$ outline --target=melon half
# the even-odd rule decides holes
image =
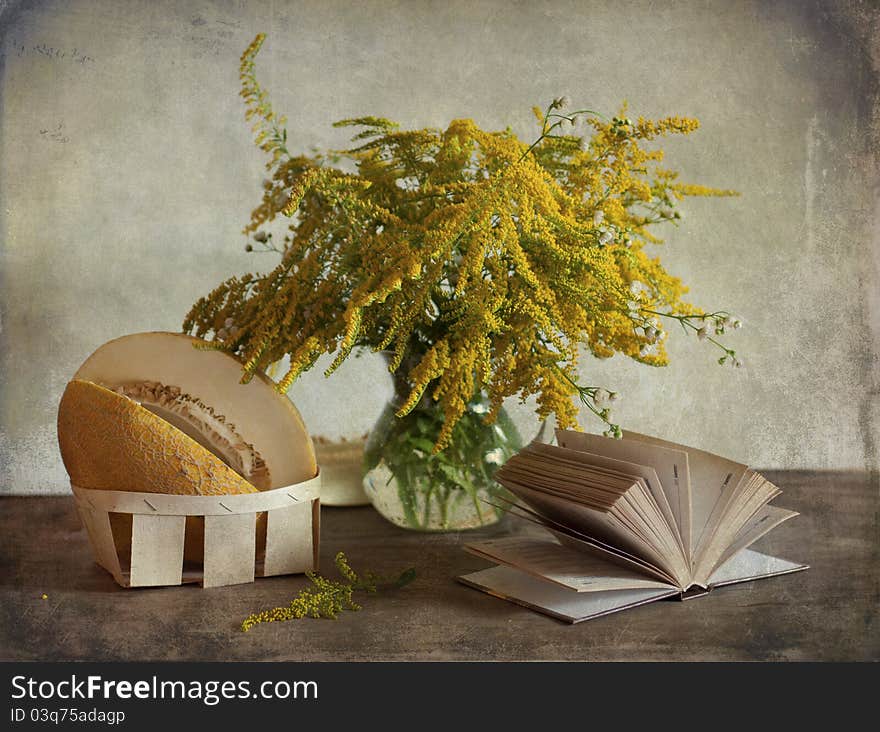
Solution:
[[[241,362],[225,352],[193,347],[203,341],[184,334],[153,332],[125,336],[104,344],[84,362],[65,389],[58,411],[58,438],[63,462],[73,484],[81,488],[186,495],[212,495],[251,493],[306,481],[318,474],[313,444],[300,415],[287,396],[278,392],[272,380],[258,374],[248,384],[241,384]],[[198,539],[188,520],[187,555],[192,558]]]

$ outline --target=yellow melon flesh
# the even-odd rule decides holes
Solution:
[[[72,483],[83,488],[188,495],[212,495],[252,493],[258,490],[211,452],[183,432],[131,399],[89,381],[74,379],[68,384],[61,401],[58,416],[58,434],[62,458]]]

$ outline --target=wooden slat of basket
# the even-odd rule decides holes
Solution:
[[[73,486],[73,491],[88,499],[96,508],[109,512],[154,515],[227,515],[233,513],[252,513],[288,506],[293,502],[305,502],[320,496],[320,474],[309,480],[292,485],[255,493],[211,496],[192,496],[122,491],[92,490]]]
[[[113,575],[117,582],[124,586],[128,584],[123,575],[113,537],[109,516],[107,512],[95,509],[84,502],[78,505],[78,509],[81,520],[86,529],[97,563]]]
[[[268,512],[266,549],[261,576],[272,576],[305,572],[314,568],[313,550],[315,538],[315,529],[313,522],[312,501],[303,501],[286,508],[277,508]]]
[[[131,586],[179,585],[182,581],[183,555],[185,531],[185,516],[139,515],[133,515],[130,578]]]
[[[224,516],[205,516],[205,523],[203,587],[212,587],[252,582],[255,576],[256,522],[256,514],[232,514]]]

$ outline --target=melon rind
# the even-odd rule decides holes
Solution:
[[[84,488],[184,495],[212,495],[254,493],[257,489],[209,451],[184,433],[132,400],[95,383],[74,378],[66,387],[58,411],[58,437],[62,458],[72,483]]]

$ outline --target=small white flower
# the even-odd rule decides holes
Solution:
[[[740,329],[742,326],[742,322],[738,319],[734,319],[732,325],[733,329]]]
[[[598,388],[595,392],[593,396],[593,400],[596,405],[601,407],[605,405],[611,393],[602,388]]]
[[[639,355],[642,357],[646,357],[653,354],[654,350],[654,345],[645,344],[640,348]]]
[[[604,220],[604,215],[605,217],[604,211],[600,210],[596,210],[594,214],[594,225],[599,226]]]
[[[234,320],[230,317],[231,318],[226,318],[224,322],[224,325],[226,329],[231,329],[234,325]]]
[[[599,242],[600,246],[605,246],[609,244],[613,241],[614,237],[610,232],[606,230],[607,231],[603,231],[599,237]]]
[[[656,342],[659,338],[660,332],[657,328],[651,325],[644,327],[644,333],[646,338],[652,343]]]
[[[255,241],[262,243],[266,243],[269,237],[267,233],[261,230],[255,233],[253,237]]]
[[[566,94],[556,100],[556,107],[559,109],[564,109],[570,106],[571,102],[570,98]]]
[[[502,465],[504,461],[504,454],[502,448],[495,448],[485,454],[484,458],[484,462],[495,465]]]
[[[470,411],[476,414],[485,414],[489,411],[488,406],[482,403],[478,403],[470,407]]]
[[[697,336],[699,340],[704,340],[708,338],[710,334],[708,329],[705,325],[697,331]]]
[[[733,362],[733,366],[736,368],[742,368],[743,366],[743,361],[738,358],[734,358]]]
[[[225,328],[221,328],[217,333],[217,338],[222,341],[227,339],[228,335],[228,333],[226,329]]]
[[[615,392],[609,392],[608,400],[612,403],[618,402],[620,400],[620,396],[619,393]]]
[[[640,281],[636,280],[631,283],[630,288],[630,292],[634,295],[639,295],[643,290],[645,286]]]

